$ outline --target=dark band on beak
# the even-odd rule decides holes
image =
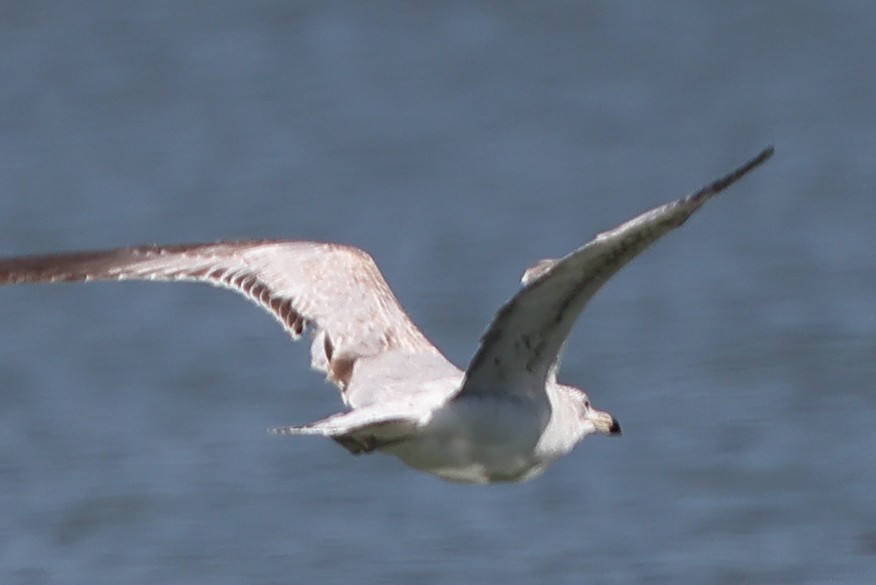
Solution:
[[[622,431],[621,427],[616,418],[612,418],[612,422],[609,428],[609,435],[621,435]]]

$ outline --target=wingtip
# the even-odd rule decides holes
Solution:
[[[774,153],[774,147],[770,145],[765,148],[757,155],[724,177],[714,182],[712,186],[721,191],[767,161]]]
[[[753,170],[763,164],[773,156],[774,152],[774,147],[770,145],[762,150],[755,156],[726,175],[718,179],[691,195],[689,200],[699,200],[703,201],[724,190],[739,180]]]
[[[774,155],[775,149],[773,145],[768,145],[755,157],[751,161],[754,166],[758,166],[766,161]]]

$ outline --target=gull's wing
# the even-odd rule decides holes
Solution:
[[[605,282],[621,268],[663,235],[682,225],[699,207],[768,159],[773,153],[773,148],[768,148],[726,176],[682,199],[660,206],[596,236],[594,240],[558,261],[542,260],[525,272],[522,289],[501,308],[482,338],[480,346],[469,366],[460,394],[499,393],[537,396],[543,393],[546,380],[576,319],[587,303]]]
[[[342,389],[347,386],[356,359],[395,349],[405,352],[440,354],[412,322],[400,305],[371,257],[360,249],[339,244],[289,241],[243,241],[190,245],[133,247],[99,251],[0,259],[0,284],[45,283],[68,281],[113,280],[190,281],[202,282],[236,291],[271,313],[295,340],[309,327],[313,327],[312,364]]]

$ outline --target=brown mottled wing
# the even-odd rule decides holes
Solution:
[[[480,346],[469,366],[460,394],[497,393],[537,396],[543,394],[545,382],[573,325],[586,304],[608,279],[660,237],[680,226],[704,203],[768,159],[774,151],[769,148],[726,176],[682,199],[660,206],[597,236],[594,240],[558,261],[541,261],[526,272],[522,289],[501,308],[482,338]]]
[[[371,257],[360,249],[339,244],[289,241],[243,241],[187,245],[133,247],[99,251],[0,259],[0,284],[43,283],[67,281],[114,280],[189,281],[203,282],[239,292],[272,314],[296,340],[308,326],[313,327],[312,365],[340,387],[345,388],[356,359],[395,349],[416,353],[439,353],[405,313]]]

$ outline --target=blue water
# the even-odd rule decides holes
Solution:
[[[307,347],[291,345],[272,319],[227,292],[192,285],[108,284],[0,289],[0,583],[485,583],[870,584],[876,576],[876,249],[876,66],[876,5],[861,3],[587,2],[156,2],[6,3],[0,21],[0,251],[3,255],[157,242],[269,236],[344,241],[368,249],[417,323],[453,361],[464,366],[495,309],[514,292],[521,269],[540,257],[562,254],[635,213],[696,188],[772,142],[775,158],[618,276],[588,308],[573,336],[560,377],[588,389],[595,404],[617,415],[626,432],[620,441],[593,437],[531,484],[475,487],[442,483],[380,455],[354,458],[327,440],[271,438],[267,426],[306,422],[340,408],[335,391],[307,368]]]

